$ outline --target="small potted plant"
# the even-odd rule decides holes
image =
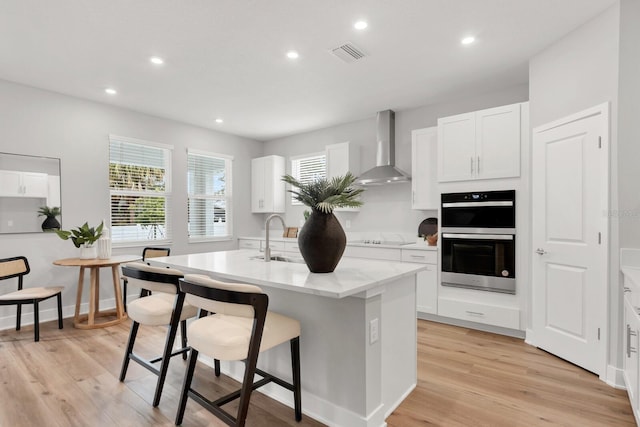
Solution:
[[[298,201],[311,208],[311,213],[298,234],[298,244],[302,255],[310,271],[316,273],[326,273],[334,271],[346,248],[346,236],[339,222],[333,213],[334,209],[338,207],[357,207],[363,205],[359,198],[364,189],[352,186],[356,178],[349,171],[346,175],[330,179],[322,178],[309,183],[302,183],[290,175],[286,175],[281,179],[296,189],[288,189]]]
[[[101,236],[104,225],[102,221],[98,227],[90,227],[86,221],[82,226],[68,231],[64,230],[56,230],[57,235],[64,240],[72,240],[74,246],[81,249],[80,254],[80,259],[92,259],[97,257],[97,251],[94,244]]]
[[[52,231],[59,230],[61,226],[60,222],[55,218],[61,214],[61,210],[59,207],[55,207],[41,206],[38,211],[38,216],[44,216],[46,217],[44,221],[41,226],[43,231]]]

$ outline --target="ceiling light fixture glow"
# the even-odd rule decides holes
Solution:
[[[105,92],[110,95],[114,95],[118,93],[117,92],[115,89],[111,88],[107,88],[106,87]]]
[[[461,42],[463,45],[467,45],[471,44],[475,42],[475,37],[471,36],[467,36],[462,39]]]
[[[223,119],[221,118],[217,118],[216,117],[215,122],[219,124],[223,123]]]
[[[292,51],[294,50],[287,52],[286,56],[290,59],[295,59],[299,58],[299,55],[297,51]]]
[[[159,57],[154,56],[150,58],[150,62],[156,65],[160,65],[164,64],[164,60],[163,59]]]
[[[368,27],[368,23],[364,21],[358,21],[354,24],[354,28],[358,30],[362,30]]]

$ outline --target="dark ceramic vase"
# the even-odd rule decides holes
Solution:
[[[59,230],[61,226],[58,220],[54,217],[47,217],[44,221],[41,226],[43,231],[50,231]]]
[[[300,251],[310,271],[314,273],[326,273],[333,272],[341,258],[344,252],[346,245],[346,235],[341,225],[333,213],[327,214],[321,212],[314,209],[301,230],[298,235],[298,243]]]

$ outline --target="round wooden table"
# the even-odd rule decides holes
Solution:
[[[127,319],[127,315],[124,309],[120,284],[119,264],[140,260],[142,256],[136,255],[118,255],[107,259],[90,259],[70,258],[57,260],[52,263],[55,265],[80,267],[75,311],[74,318],[74,327],[82,329],[91,329],[107,327],[123,322]],[[103,311],[101,312],[99,308],[99,269],[103,267],[111,267],[112,272],[115,300],[115,309]],[[80,310],[82,299],[85,268],[90,268],[90,280],[89,313],[80,315]],[[116,316],[114,320],[109,320],[96,323],[96,318]]]

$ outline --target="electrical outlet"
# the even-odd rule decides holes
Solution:
[[[370,320],[370,344],[373,344],[378,341],[379,337],[379,322],[378,318],[377,318]]]

